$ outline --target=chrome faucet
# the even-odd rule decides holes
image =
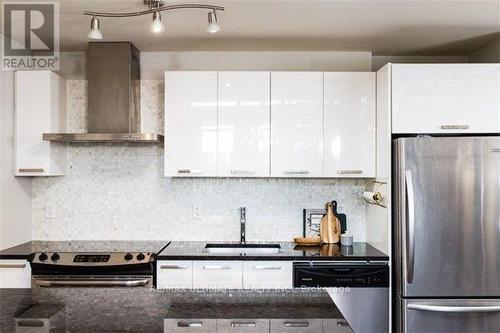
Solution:
[[[246,207],[241,207],[239,208],[240,216],[240,243],[246,243]]]

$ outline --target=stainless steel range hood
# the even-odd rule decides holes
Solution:
[[[43,133],[43,139],[48,141],[69,142],[132,142],[157,143],[163,141],[163,136],[155,133],[141,133],[140,102],[140,58],[138,49],[130,42],[92,42],[88,44],[87,55],[87,69],[88,91],[87,124],[88,133]]]

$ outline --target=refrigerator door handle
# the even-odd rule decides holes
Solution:
[[[407,205],[407,212],[408,216],[407,223],[408,223],[407,230],[407,270],[406,275],[407,279],[407,283],[410,284],[413,282],[414,268],[415,244],[415,215],[414,198],[414,194],[412,176],[411,170],[406,170],[405,173]]]
[[[490,312],[500,312],[500,305],[476,306],[456,306],[440,305],[418,304],[408,304],[407,308],[411,310],[429,311],[433,312],[464,313],[469,313]]]

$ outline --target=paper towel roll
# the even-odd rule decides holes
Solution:
[[[379,192],[364,191],[362,195],[365,200],[370,203],[375,204],[379,204],[382,199],[382,194]]]

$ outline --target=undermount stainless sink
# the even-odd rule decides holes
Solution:
[[[205,247],[206,253],[227,254],[275,254],[280,252],[281,245],[277,244],[218,244],[208,243]]]

